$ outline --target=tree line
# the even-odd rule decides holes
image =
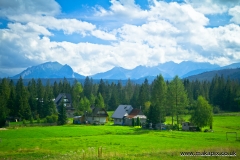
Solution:
[[[164,122],[166,115],[173,117],[172,118],[172,126],[175,121],[178,125],[182,119],[181,115],[189,114],[197,104],[196,102],[200,96],[210,103],[212,105],[215,112],[224,111],[240,111],[238,96],[240,96],[240,83],[238,80],[226,79],[222,76],[215,76],[212,81],[190,81],[186,79],[182,80],[176,75],[172,81],[165,81],[161,75],[156,77],[150,85],[147,79],[141,84],[135,84],[129,79],[124,86],[121,81],[109,83],[101,79],[99,83],[94,83],[92,78],[87,77],[82,85],[76,79],[72,85],[71,85],[66,78],[63,79],[59,82],[50,83],[49,79],[44,86],[41,79],[31,79],[25,87],[21,76],[15,85],[13,80],[6,78],[0,79],[0,120],[2,125],[4,124],[7,117],[19,117],[26,120],[41,118],[58,114],[53,100],[57,97],[59,93],[69,93],[72,97],[72,103],[77,115],[82,115],[84,111],[91,111],[90,106],[92,105],[103,108],[110,111],[114,111],[118,106],[120,104],[130,104],[135,108],[141,108],[148,118],[148,121],[153,123]]]

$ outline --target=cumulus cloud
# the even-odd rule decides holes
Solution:
[[[240,5],[236,6],[230,9],[229,11],[229,15],[233,16],[232,17],[230,21],[236,23],[236,24],[240,24]]]
[[[109,10],[99,6],[93,16],[95,18],[109,17],[124,22],[113,29],[105,28],[91,22],[70,18],[59,19],[54,16],[60,12],[60,6],[55,2],[50,0],[48,8],[32,6],[36,8],[36,12],[30,8],[24,12],[21,6],[28,8],[27,3],[30,7],[36,1],[18,1],[27,4],[22,4],[18,6],[6,1],[1,1],[0,6],[5,6],[0,9],[0,16],[6,16],[10,21],[5,29],[0,29],[0,68],[5,68],[4,73],[8,68],[13,71],[18,68],[22,68],[48,61],[57,61],[63,64],[68,64],[73,67],[74,71],[84,75],[89,75],[108,70],[115,66],[121,66],[129,69],[141,65],[152,66],[169,61],[181,62],[185,60],[215,63],[222,65],[226,65],[240,60],[240,34],[239,19],[239,6],[233,6],[234,2],[225,3],[222,1],[204,1],[199,5],[197,1],[189,0],[180,4],[175,2],[167,3],[168,2],[154,0],[151,2],[148,10],[143,9],[133,1],[121,0],[112,0]],[[53,35],[52,30],[59,31],[69,35],[77,33],[83,36],[90,36],[110,42],[105,44],[90,43],[86,42],[76,43],[66,42],[68,41],[57,42],[50,39]],[[227,12],[232,15],[231,24],[212,28],[206,27],[210,21],[204,14],[216,14],[200,7],[205,6],[208,10],[210,4],[215,4],[218,9],[217,13]],[[11,8],[16,10],[15,14],[9,11]],[[125,20],[127,16],[131,21]],[[134,23],[139,21],[140,19],[141,23]],[[43,6],[49,3],[45,3]]]
[[[185,0],[185,2],[191,5],[195,10],[205,14],[223,14],[224,12],[228,12],[228,9],[235,6],[240,4],[240,1],[236,0],[200,0],[202,1],[196,0]]]
[[[0,3],[0,17],[7,17],[10,15],[19,15],[23,14],[38,15],[44,15],[53,16],[60,13],[61,12],[61,8],[59,4],[53,0],[33,0],[35,1],[29,0],[10,0],[12,1],[6,0],[1,0]]]
[[[129,20],[134,19],[141,19],[146,17],[147,15],[147,11],[140,8],[140,6],[136,5],[134,0],[118,0],[120,1],[114,0],[112,0],[110,1],[112,5],[110,6],[110,10],[107,10],[100,6],[97,6],[96,11],[96,15],[99,16],[103,17],[106,16],[110,16],[117,17],[123,19]]]

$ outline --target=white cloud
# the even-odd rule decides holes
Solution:
[[[238,6],[236,6],[230,9],[229,10],[229,15],[233,16],[230,21],[236,23],[236,24],[240,24],[240,5]]]
[[[123,25],[117,27],[111,30],[107,29],[101,30],[99,25],[88,22],[75,19],[59,19],[53,16],[55,14],[59,12],[59,7],[52,7],[55,11],[43,16],[45,9],[39,9],[34,15],[34,11],[29,8],[26,14],[20,9],[16,9],[18,14],[11,14],[1,10],[1,15],[5,14],[12,22],[8,24],[8,29],[0,29],[0,58],[0,68],[13,68],[17,66],[22,68],[48,61],[57,61],[63,64],[69,64],[75,71],[85,75],[89,75],[108,70],[115,66],[121,66],[125,68],[133,68],[139,65],[153,66],[168,61],[180,62],[184,60],[201,61],[216,63],[222,65],[240,61],[240,34],[240,29],[239,25],[233,24],[211,28],[206,28],[210,20],[205,17],[206,11],[201,11],[195,7],[190,2],[185,4],[172,3],[168,3],[161,1],[153,1],[149,7],[149,10],[143,10],[132,1],[121,1],[111,0],[112,5],[109,10],[101,8],[98,11],[98,17],[112,17],[117,20],[122,21],[124,17],[130,17],[131,23],[126,20]],[[49,37],[52,36],[51,30],[55,30],[62,31],[66,34],[72,34],[77,33],[83,36],[93,36],[97,38],[109,41],[108,45],[88,43],[87,42],[73,43],[65,41],[61,42],[51,41]],[[232,23],[238,23],[238,15],[239,6],[235,6],[229,10],[229,14],[233,16]],[[215,5],[232,6],[223,4],[219,1]],[[141,19],[141,24],[134,23],[134,21]],[[222,12],[223,10],[218,11],[218,13]],[[194,1],[195,5],[198,2]]]
[[[60,9],[61,8],[58,3],[53,0],[33,0],[35,1],[29,0],[1,0],[0,3],[0,9],[1,7],[0,13],[0,17],[7,17],[10,15],[19,15],[23,14],[38,15],[44,15],[53,16],[60,13],[61,12]]]
[[[204,14],[222,14],[229,11],[228,10],[228,9],[235,6],[236,5],[240,4],[240,1],[236,0],[200,0],[202,1],[196,0],[185,0],[185,2],[191,5],[195,10],[200,12]]]
[[[115,35],[109,33],[99,30],[95,30],[91,32],[92,35],[98,38],[105,40],[116,40],[116,39]]]
[[[110,1],[112,5],[110,6],[110,10],[107,10],[103,8],[100,6],[97,7],[96,14],[98,16],[104,17],[105,16],[113,16],[118,18],[124,19],[127,21],[134,19],[141,19],[146,17],[147,15],[147,11],[140,8],[140,6],[136,5],[134,0],[118,0],[120,1],[114,0],[112,0]]]

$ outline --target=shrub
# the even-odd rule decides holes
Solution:
[[[41,118],[37,117],[37,123],[41,123],[40,119]]]
[[[132,119],[132,125],[134,128],[135,125],[135,121],[133,117]]]
[[[24,118],[22,122],[24,126],[25,124],[26,126],[26,120]]]
[[[34,124],[33,123],[34,120],[32,116],[30,119],[30,124]]]
[[[214,106],[213,109],[213,113],[216,114],[220,113],[220,109],[219,106]]]

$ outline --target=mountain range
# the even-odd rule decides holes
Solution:
[[[21,77],[20,76],[24,79],[39,78],[64,78],[62,77],[69,78],[75,78],[79,79],[84,78],[86,77],[74,72],[72,68],[68,65],[67,64],[63,65],[57,62],[48,62],[35,66],[33,66],[28,68],[22,72],[12,77],[13,79],[17,79]]]
[[[89,76],[95,79],[100,79],[123,80],[129,79],[136,80],[143,80],[146,78],[150,79],[154,79],[158,75],[162,74],[163,78],[167,80],[172,79],[176,75],[182,78],[190,77],[206,72],[228,69],[240,68],[240,63],[235,63],[227,66],[221,67],[217,65],[204,62],[200,62],[184,61],[179,64],[171,61],[170,62],[162,63],[156,66],[149,67],[145,66],[138,66],[132,69],[127,69],[120,67],[115,67],[108,71]],[[62,77],[68,78],[85,79],[85,76],[79,74],[73,71],[73,69],[67,64],[63,65],[57,62],[47,62],[42,64],[35,66],[30,67],[15,76],[11,77],[13,79],[17,79],[21,76],[23,79],[40,78],[64,78]]]

